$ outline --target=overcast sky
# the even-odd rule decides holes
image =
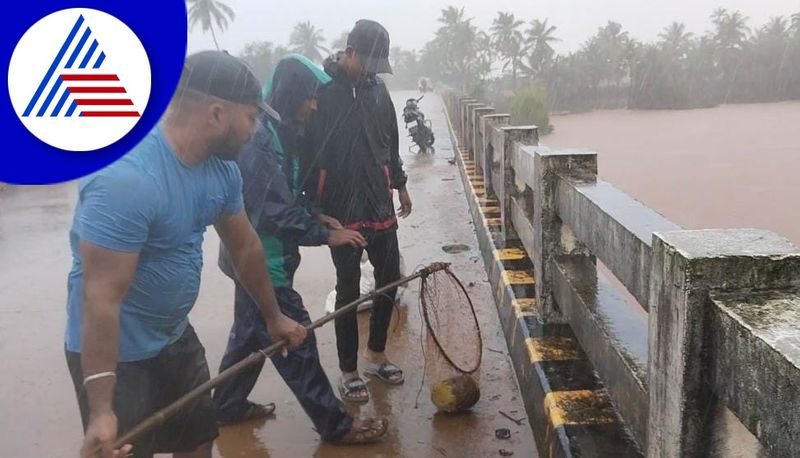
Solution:
[[[437,19],[441,10],[450,5],[465,6],[466,17],[471,17],[480,28],[487,29],[498,11],[511,12],[527,23],[535,18],[547,19],[557,27],[556,36],[562,40],[556,48],[560,52],[574,50],[608,20],[619,21],[632,37],[646,41],[654,40],[661,29],[675,20],[685,23],[690,31],[698,34],[710,29],[709,15],[718,6],[740,11],[749,18],[748,24],[752,28],[759,27],[772,16],[800,12],[800,0],[477,0],[459,3],[450,0],[236,0],[222,0],[235,10],[236,18],[225,32],[218,35],[221,47],[237,53],[250,41],[267,41],[277,44],[287,44],[293,26],[298,22],[309,20],[323,31],[328,43],[350,28],[359,17],[380,21],[389,31],[393,46],[414,49],[421,49],[438,27]],[[202,34],[199,27],[189,34],[189,52],[214,47],[210,34]]]

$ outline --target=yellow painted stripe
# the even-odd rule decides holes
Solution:
[[[611,406],[603,390],[576,390],[574,391],[556,391],[548,393],[544,400],[544,406],[553,428],[565,425],[590,425],[615,423],[615,418]]]
[[[513,261],[525,259],[527,257],[527,253],[523,249],[519,248],[506,248],[502,249],[494,250],[493,254],[495,259],[499,261]]]
[[[527,298],[523,299],[514,299],[510,302],[515,312],[516,318],[528,317],[533,316],[535,312],[535,308],[536,300],[534,299]]]
[[[497,206],[499,202],[495,199],[487,198],[479,198],[478,201],[479,205],[485,206],[486,205]]]
[[[502,281],[505,285],[518,285],[535,284],[535,279],[531,272],[524,270],[504,270],[501,277]]]
[[[497,206],[483,206],[479,208],[482,213],[499,213],[501,209]]]
[[[550,361],[557,361],[580,360],[584,359],[578,343],[575,338],[563,337],[533,337],[525,339],[531,362],[536,363]]]
[[[484,223],[488,226],[501,226],[502,222],[501,218],[486,218]]]

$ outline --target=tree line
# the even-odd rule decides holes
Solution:
[[[525,21],[509,12],[498,12],[488,30],[480,30],[461,8],[450,6],[442,11],[433,37],[419,51],[392,47],[390,56],[395,75],[386,79],[391,87],[413,89],[421,76],[443,82],[470,94],[492,100],[501,108],[511,107],[514,96],[535,100],[552,111],[575,111],[625,107],[647,109],[708,107],[723,103],[760,102],[800,99],[800,12],[789,17],[774,17],[765,24],[751,28],[748,18],[736,11],[719,8],[710,15],[711,27],[705,34],[693,35],[682,23],[674,22],[666,27],[654,42],[646,43],[632,38],[620,23],[609,21],[602,26],[575,51],[563,54],[556,53],[553,46],[558,41],[557,28],[546,20],[535,19]],[[278,59],[287,52],[299,52],[320,63],[330,52],[345,48],[346,31],[328,43],[322,30],[306,21],[295,26],[286,46],[260,41],[248,43],[239,54],[252,65],[261,80],[270,74]],[[214,27],[223,31],[234,18],[234,12],[219,0],[187,0],[190,24],[211,32],[215,39]]]
[[[619,23],[612,21],[601,27],[574,52],[558,55],[552,46],[558,41],[557,28],[546,20],[533,19],[527,23],[511,13],[499,12],[488,30],[480,30],[459,8],[449,7],[441,12],[438,31],[420,52],[395,50],[395,72],[405,85],[424,75],[447,82],[468,93],[502,101],[503,97],[543,87],[551,110],[577,111],[601,108],[691,108],[712,106],[716,104],[800,99],[800,13],[788,17],[774,17],[762,26],[750,28],[748,19],[739,12],[720,8],[711,13],[711,30],[697,37],[678,21],[668,25],[651,44],[632,39]]]

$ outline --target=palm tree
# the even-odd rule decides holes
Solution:
[[[334,39],[331,43],[332,50],[335,51],[340,50],[344,50],[347,46],[347,40],[350,33],[346,31],[340,34],[338,38]]]
[[[445,9],[441,10],[441,15],[438,21],[445,27],[452,27],[464,21],[464,8],[459,9],[453,6],[449,6]]]
[[[739,11],[729,12],[723,8],[719,8],[712,13],[712,21],[716,28],[714,33],[714,37],[718,45],[723,49],[741,49],[746,39],[749,30],[746,24],[748,18],[742,15]]]
[[[595,38],[597,41],[596,45],[600,54],[599,57],[605,62],[601,66],[603,69],[603,76],[610,82],[614,82],[618,88],[621,81],[628,72],[628,68],[631,46],[631,41],[627,32],[622,32],[622,25],[613,21],[609,21],[606,26],[600,28]]]
[[[658,36],[661,40],[661,47],[677,56],[684,56],[692,46],[693,33],[687,32],[685,24],[677,22],[673,22],[662,31]]]
[[[516,90],[517,86],[517,75],[520,64],[521,58],[527,51],[522,33],[520,29],[524,24],[524,22],[516,19],[513,13],[498,12],[498,16],[494,20],[490,30],[495,48],[498,52],[506,61],[503,67],[503,71],[510,66],[512,71],[512,77],[513,89]]]
[[[529,58],[529,69],[534,77],[542,73],[552,60],[555,53],[551,44],[560,40],[553,36],[557,26],[548,25],[548,20],[541,21],[536,19],[531,22],[531,26],[526,32],[526,43],[531,51]]]
[[[228,28],[229,22],[234,20],[235,14],[232,8],[219,0],[186,0],[188,7],[187,14],[190,30],[199,23],[203,32],[210,31],[217,50],[220,50],[219,46],[214,28],[214,22],[221,32]]]
[[[321,62],[323,59],[323,54],[329,54],[330,52],[327,48],[322,45],[325,41],[321,30],[312,25],[309,20],[296,24],[290,37],[290,45],[291,51],[299,53],[316,62]]]
[[[729,12],[723,8],[719,8],[712,13],[711,19],[715,27],[713,38],[716,48],[716,61],[722,71],[723,84],[719,87],[723,90],[723,101],[727,101],[733,92],[738,71],[742,64],[744,47],[749,29],[746,25],[747,18],[737,11]]]

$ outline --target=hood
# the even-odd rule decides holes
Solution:
[[[320,86],[328,83],[332,79],[324,71],[304,56],[297,54],[288,54],[280,60],[272,75],[264,85],[263,94],[267,104],[276,110],[280,115],[283,122],[293,122],[297,109],[307,100],[313,97]]]

